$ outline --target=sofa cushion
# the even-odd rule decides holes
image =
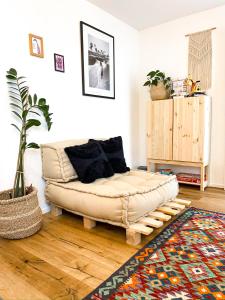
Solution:
[[[127,166],[126,163],[124,155],[122,138],[123,137],[119,136],[117,137],[111,138],[107,140],[95,140],[91,139],[88,141],[92,142],[96,142],[97,141],[102,147],[111,165],[114,172],[117,173],[124,173],[130,170]]]
[[[46,189],[46,198],[56,205],[74,213],[93,218],[98,220],[125,227],[135,222],[139,219],[163,204],[168,201],[174,199],[178,193],[178,184],[175,176],[170,176],[159,174],[150,173],[143,171],[132,171],[121,174],[116,174],[109,178],[99,179],[94,182],[87,185],[77,181],[65,183],[48,182]]]
[[[78,179],[83,183],[91,183],[100,178],[108,178],[114,174],[113,170],[101,146],[98,142],[92,142],[85,144],[67,147],[64,149],[68,156],[70,161],[78,175]]]
[[[63,182],[67,182],[75,179],[78,177],[71,163],[70,162],[68,157],[64,150],[65,147],[76,145],[80,145],[88,142],[88,139],[76,139],[74,140],[69,140],[51,143],[41,145],[42,163],[42,171],[44,179],[50,181]]]

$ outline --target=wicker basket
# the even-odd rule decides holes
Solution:
[[[168,99],[169,97],[169,91],[167,90],[162,82],[159,82],[157,86],[153,85],[151,86],[150,90],[150,94],[151,98],[153,101],[156,100],[161,100]]]
[[[10,195],[13,190],[7,190],[0,193],[0,236],[4,238],[11,239],[19,239],[27,237],[37,232],[41,228],[42,222],[42,214],[41,210],[39,206],[37,195],[37,191],[34,187],[32,192],[26,196],[15,198],[10,199]]]

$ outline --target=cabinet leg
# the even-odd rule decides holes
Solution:
[[[151,169],[150,164],[150,162],[147,158],[147,172],[148,172],[152,171],[149,169]]]
[[[201,173],[200,178],[201,182],[200,189],[202,191],[204,191],[204,187],[205,177],[205,167],[203,164],[201,167]]]

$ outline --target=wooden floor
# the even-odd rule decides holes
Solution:
[[[125,242],[125,230],[114,226],[98,223],[96,228],[89,231],[83,229],[81,218],[65,212],[62,216],[55,218],[48,214],[44,216],[44,224],[42,230],[37,234],[27,239],[15,241],[11,241],[0,239],[0,298],[7,300],[35,300],[58,299],[62,300],[69,299],[81,299],[106,279],[134,254],[137,250],[154,237],[159,231],[144,239],[141,245],[134,247],[128,246]],[[193,200],[192,206],[216,211],[225,212],[225,193],[223,189],[207,188],[205,192],[200,192],[196,187],[180,187],[180,198]]]

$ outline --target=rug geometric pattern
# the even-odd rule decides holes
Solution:
[[[225,299],[225,214],[206,211],[194,208],[190,208],[168,226],[154,239],[140,250],[127,262],[96,289],[83,299],[100,300],[106,299],[115,300],[189,300],[193,299],[214,300]]]

